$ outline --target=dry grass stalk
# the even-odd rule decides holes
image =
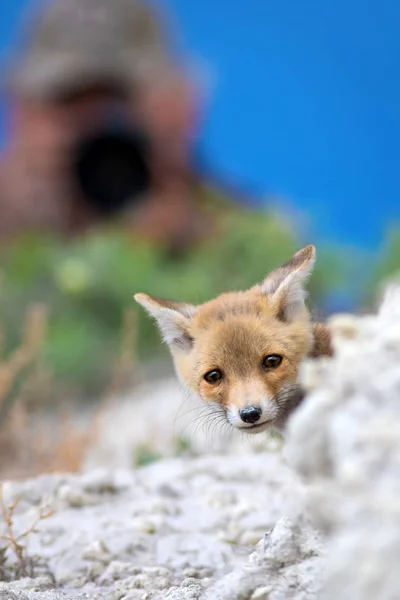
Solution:
[[[114,396],[123,391],[127,383],[128,379],[131,379],[137,368],[137,351],[138,329],[138,318],[136,309],[131,308],[125,310],[123,316],[122,330],[121,349],[118,359],[115,366],[111,384],[106,396]]]
[[[32,367],[38,357],[46,335],[47,327],[47,313],[45,307],[41,305],[34,305],[29,311],[26,318],[21,345],[14,351],[8,359],[2,359],[0,363],[0,421],[12,403],[14,389],[20,376],[29,378],[29,367]]]
[[[124,313],[123,320],[121,348],[110,386],[94,411],[89,426],[83,429],[75,425],[69,411],[64,408],[58,409],[55,415],[50,416],[44,413],[42,418],[37,415],[34,423],[27,408],[28,404],[25,393],[32,397],[32,387],[35,383],[34,374],[27,378],[18,397],[14,400],[3,425],[3,430],[0,434],[0,476],[16,479],[45,472],[77,472],[81,467],[90,446],[95,443],[100,434],[102,417],[113,401],[126,387],[136,370],[137,314],[136,309],[129,309]],[[41,343],[43,343],[45,330],[45,313],[35,312],[28,320],[24,338],[25,342],[23,346],[29,348],[29,352],[23,352],[16,356],[30,357],[39,356]],[[19,364],[27,364],[19,357]],[[1,386],[0,388],[0,407],[1,405]],[[22,438],[24,443],[19,443]]]
[[[47,507],[40,508],[39,514],[30,527],[22,533],[17,535],[14,528],[14,516],[19,500],[15,500],[10,506],[6,506],[3,495],[3,487],[0,485],[0,509],[6,530],[6,534],[0,537],[5,543],[7,548],[11,550],[16,558],[17,564],[16,577],[32,577],[35,565],[34,559],[28,556],[26,550],[26,546],[20,542],[25,539],[30,535],[38,533],[37,527],[40,522],[52,516],[55,512]],[[5,563],[5,552],[3,552],[3,566]],[[4,567],[2,567],[4,572],[5,573]]]

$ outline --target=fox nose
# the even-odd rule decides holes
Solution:
[[[261,408],[254,406],[249,406],[251,407],[246,407],[241,410],[240,411],[240,417],[243,422],[253,424],[259,420],[261,416],[262,412]]]

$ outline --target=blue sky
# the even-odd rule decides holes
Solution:
[[[313,216],[316,235],[375,250],[387,225],[400,220],[399,184],[400,174],[400,81],[400,37],[398,33],[400,5],[393,0],[303,0],[205,0],[200,3],[187,0],[164,0],[164,4],[175,12],[175,18],[181,27],[184,44],[196,60],[200,58],[210,71],[212,84],[207,117],[200,146],[216,170],[260,194],[272,193],[287,196],[295,206]],[[7,49],[14,38],[16,23],[24,7],[32,2],[0,0],[0,50]]]

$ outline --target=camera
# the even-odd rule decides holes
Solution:
[[[72,176],[80,191],[83,200],[100,215],[106,217],[122,211],[128,204],[137,203],[151,185],[151,175],[148,161],[150,142],[146,134],[139,127],[135,127],[125,116],[117,114],[108,115],[98,124],[83,135],[79,137],[72,152]]]

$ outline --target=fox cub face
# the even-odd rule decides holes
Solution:
[[[138,294],[134,297],[156,319],[164,339],[171,351],[178,377],[189,389],[206,402],[218,403],[223,409],[227,420],[234,428],[250,433],[257,433],[271,426],[280,429],[284,424],[287,417],[302,399],[302,393],[297,383],[300,364],[308,354],[312,354],[315,344],[310,316],[305,304],[304,282],[312,270],[315,260],[315,247],[310,245],[297,252],[288,262],[268,275],[263,282],[246,291],[227,293],[198,306],[154,298],[144,294]]]

